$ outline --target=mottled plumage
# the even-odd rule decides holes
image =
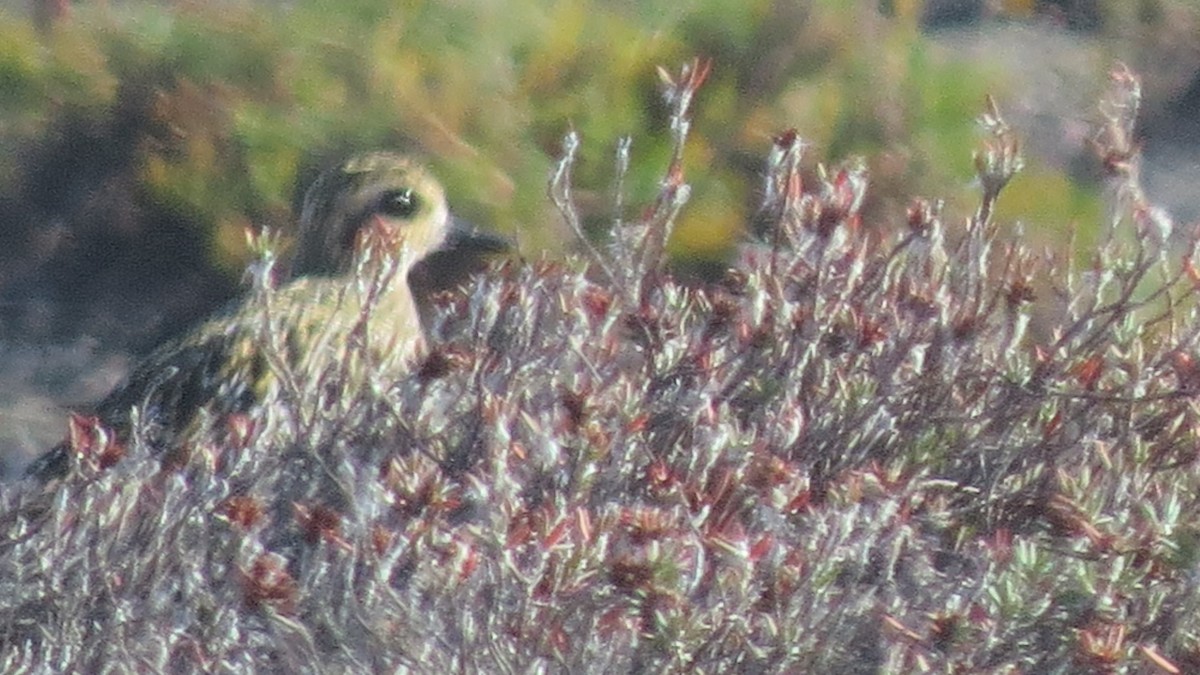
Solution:
[[[131,411],[138,408],[151,444],[161,449],[192,424],[202,407],[217,415],[246,411],[279,385],[281,372],[303,381],[335,366],[354,370],[402,374],[423,341],[418,307],[407,279],[412,266],[430,254],[451,247],[495,252],[503,247],[499,240],[454,229],[441,185],[422,166],[403,156],[385,152],[357,156],[320,176],[306,194],[289,281],[258,301],[244,299],[209,319],[178,340],[162,345],[137,366],[124,384],[98,404],[95,416],[123,442],[129,435]],[[66,441],[32,464],[28,472],[45,480],[67,472],[71,447]]]

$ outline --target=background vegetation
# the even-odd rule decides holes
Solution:
[[[696,194],[671,244],[685,259],[721,257],[741,235],[756,208],[762,153],[780,130],[795,126],[819,149],[808,161],[864,155],[876,185],[868,199],[871,227],[886,228],[900,219],[909,193],[938,194],[958,213],[967,208],[971,165],[958,150],[974,138],[970,118],[987,91],[1003,101],[1013,85],[1003,65],[949,57],[927,38],[929,30],[982,13],[982,3],[748,0],[732,13],[725,3],[559,2],[355,2],[67,3],[45,0],[31,13],[9,13],[0,24],[0,291],[5,299],[4,334],[29,340],[92,334],[117,347],[144,349],[233,293],[247,258],[242,232],[247,226],[289,228],[296,196],[319,166],[351,150],[385,146],[414,150],[432,158],[462,216],[516,235],[530,253],[564,240],[544,197],[546,175],[565,129],[576,129],[585,143],[578,169],[584,217],[594,224],[609,217],[606,186],[617,141],[626,135],[634,139],[627,189],[642,199],[656,191],[654,173],[667,157],[653,66],[704,54],[716,63],[687,152]],[[1001,5],[998,21],[1043,23],[1108,37],[1090,69],[1095,82],[1113,56],[1127,56],[1191,25],[1178,20],[1181,5],[1164,0],[1138,2],[1012,2]],[[1070,165],[1031,155],[1027,173],[1013,185],[1004,214],[1042,233],[1075,221],[1086,227],[1100,211],[1094,188],[1074,181]]]

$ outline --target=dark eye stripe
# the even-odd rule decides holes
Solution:
[[[380,213],[399,218],[410,218],[418,212],[421,206],[420,199],[412,189],[388,190],[381,196],[376,208]]]
[[[370,204],[359,216],[347,219],[344,226],[341,230],[340,251],[349,253],[353,252],[358,232],[368,221],[374,215],[384,215],[392,218],[409,219],[415,216],[421,209],[423,205],[421,197],[413,190],[409,188],[387,190]]]

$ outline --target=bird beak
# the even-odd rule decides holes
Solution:
[[[471,256],[485,256],[489,254],[502,254],[511,251],[513,247],[511,242],[507,239],[494,234],[482,231],[471,223],[451,215],[451,224],[445,240],[438,251]]]
[[[468,280],[472,274],[483,272],[494,257],[512,251],[514,247],[510,241],[497,235],[481,231],[469,223],[452,216],[450,226],[442,245],[414,265],[409,274],[408,280],[415,293],[421,295],[431,292],[453,289]]]

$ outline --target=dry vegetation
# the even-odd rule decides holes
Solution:
[[[748,247],[720,285],[702,288],[681,286],[662,267],[664,241],[689,195],[682,160],[690,104],[707,66],[695,63],[662,78],[675,148],[657,199],[631,218],[621,196],[628,149],[619,150],[612,236],[576,261],[509,264],[445,303],[431,353],[409,377],[348,392],[333,371],[268,402],[254,416],[217,419],[165,464],[137,439],[112,466],[104,430],[77,419],[75,467],[61,483],[6,487],[0,525],[0,665],[66,672],[123,668],[140,671],[531,672],[1191,672],[1200,667],[1196,567],[1200,553],[1197,389],[1200,385],[1193,232],[1185,232],[1182,259],[1168,247],[1168,219],[1146,203],[1138,187],[1133,127],[1139,84],[1126,70],[1116,69],[1094,141],[1113,186],[1114,206],[1104,242],[1082,266],[1028,249],[1008,224],[993,221],[993,204],[1021,163],[1017,138],[992,105],[981,119],[985,140],[975,157],[982,199],[963,226],[932,201],[915,200],[901,228],[859,222],[868,176],[854,162],[801,181],[802,142],[793,131],[777,137],[763,178],[765,241]],[[570,191],[577,142],[570,136],[549,190],[570,225],[582,227]]]

